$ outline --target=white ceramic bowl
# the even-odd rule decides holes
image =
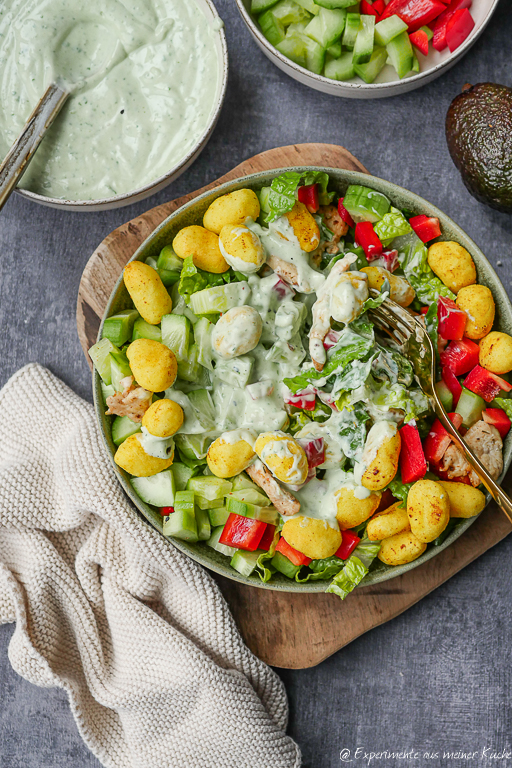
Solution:
[[[432,49],[427,57],[418,52],[421,70],[419,74],[399,80],[393,68],[387,64],[373,84],[366,84],[359,77],[349,81],[337,81],[312,73],[287,58],[268,42],[250,13],[251,0],[236,0],[239,11],[247,27],[258,45],[268,58],[284,72],[300,82],[322,92],[341,97],[364,99],[390,97],[413,90],[431,82],[456,64],[474,44],[489,22],[500,0],[475,0],[471,8],[471,13],[475,21],[475,26],[471,34],[457,50],[451,53],[447,50],[440,53]]]
[[[215,7],[212,0],[195,0],[204,11],[206,17],[215,32],[215,39],[219,72],[217,91],[214,106],[207,126],[194,147],[173,167],[168,170],[164,175],[141,187],[127,193],[104,199],[90,200],[71,200],[47,197],[24,189],[16,189],[17,193],[28,199],[49,207],[74,211],[97,211],[118,208],[138,202],[160,191],[186,171],[204,149],[210,138],[218,120],[223,104],[226,91],[228,75],[228,53],[223,24]]]

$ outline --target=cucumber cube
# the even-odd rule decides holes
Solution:
[[[374,39],[375,17],[370,15],[361,15],[359,28],[353,50],[353,61],[354,65],[368,63],[371,59],[374,47]]]
[[[190,468],[184,464],[179,462],[174,462],[172,466],[172,470],[175,482],[176,491],[181,491],[186,489],[189,480],[194,474],[194,470]]]
[[[197,507],[203,510],[209,510],[219,506],[223,503],[223,499],[209,500],[201,496],[196,494],[195,499],[196,507]]]
[[[248,300],[252,291],[246,281],[239,282],[231,283],[220,286],[216,286],[198,291],[190,296],[190,305],[193,312],[197,315],[225,312],[230,309],[237,306],[244,305]]]
[[[182,455],[190,459],[204,459],[212,439],[202,434],[192,434],[188,435],[182,434],[176,434],[174,438],[176,446]]]
[[[300,22],[309,19],[309,13],[299,4],[293,0],[280,0],[277,4],[272,7],[272,15],[285,27],[291,24]]]
[[[209,392],[205,389],[199,389],[189,392],[188,397],[193,410],[196,417],[203,429],[207,431],[212,430],[215,426],[215,417],[216,419],[215,409]]]
[[[145,503],[158,507],[173,506],[175,501],[175,489],[174,478],[171,470],[168,469],[155,475],[148,477],[138,477],[131,478],[132,485],[139,496]]]
[[[329,56],[335,59],[340,57],[342,53],[342,46],[341,42],[336,42],[329,47],[326,52]]]
[[[388,198],[383,194],[365,186],[357,185],[349,185],[345,194],[343,205],[348,210],[355,222],[370,221],[374,224],[381,219],[390,210],[391,204]],[[376,49],[381,51],[384,49]]]
[[[261,491],[250,488],[245,489],[230,492],[228,490],[225,494],[229,494],[229,497],[250,504],[264,507],[266,506],[270,506],[270,501]]]
[[[128,437],[141,431],[141,424],[133,421],[127,416],[116,416],[112,424],[111,435],[112,433],[112,439],[115,445],[118,446],[128,438]]]
[[[268,523],[274,525],[278,525],[279,516],[277,510],[271,506],[261,507],[240,501],[230,496],[226,496],[226,507],[229,512],[253,519]]]
[[[195,516],[196,520],[198,537],[199,541],[206,541],[210,538],[211,534],[211,526],[207,510],[196,508]]]
[[[187,485],[187,490],[191,491],[208,500],[222,500],[224,496],[230,492],[232,488],[232,483],[227,480],[213,476],[198,476],[190,479]]]
[[[206,544],[211,547],[215,550],[227,556],[232,557],[235,553],[237,551],[235,547],[233,547],[219,543],[219,540],[223,530],[224,526],[220,526],[213,529],[212,534]]]
[[[183,315],[167,314],[162,317],[161,326],[162,343],[174,352],[178,362],[186,360],[188,356],[191,324],[189,319]]]
[[[114,345],[121,346],[127,342],[132,336],[134,322],[139,316],[138,310],[133,309],[120,312],[106,319],[103,324],[102,335],[103,338],[108,338]]]
[[[332,9],[347,8],[353,6],[354,4],[353,0],[315,0],[316,4],[324,8],[328,9]]]
[[[378,22],[375,26],[375,41],[378,46],[385,46],[400,34],[408,29],[408,25],[397,15],[393,15]]]
[[[165,246],[160,253],[157,262],[157,269],[167,271],[181,271],[184,262],[177,256],[171,246]]]
[[[247,577],[255,570],[257,561],[262,552],[257,550],[253,552],[237,550],[233,556],[230,563],[231,567],[242,575]]]
[[[170,536],[192,543],[198,542],[198,533],[196,520],[194,514],[186,510],[177,511],[176,508],[173,513],[164,519],[163,528],[163,535]]]
[[[175,510],[187,511],[193,513],[195,508],[194,495],[193,491],[184,490],[186,491],[182,491],[176,492],[174,500],[174,506]]]
[[[369,62],[365,64],[355,64],[354,67],[356,73],[365,83],[373,83],[386,64],[388,56],[385,48],[376,47]]]
[[[246,386],[250,377],[254,363],[254,359],[249,356],[240,356],[230,360],[218,360],[215,369],[215,376],[234,387],[242,388]]]
[[[437,393],[446,412],[451,412],[453,407],[453,395],[443,380],[441,380],[435,384],[435,388]]]
[[[262,187],[259,193],[259,198],[261,211],[265,213],[270,213],[269,196],[271,191],[271,187]]]
[[[360,23],[360,13],[347,12],[346,24],[342,40],[342,45],[350,49],[354,48],[355,43],[359,29]]]
[[[197,345],[193,344],[189,349],[188,358],[185,360],[178,361],[178,377],[186,381],[194,382],[198,379],[200,366],[198,360],[199,351]]]
[[[275,46],[277,50],[289,59],[302,67],[306,67],[307,59],[307,51],[304,39],[298,35],[287,36]]]
[[[462,425],[468,429],[481,418],[482,412],[486,408],[486,404],[483,398],[462,386],[462,392],[456,407],[455,412],[461,415],[463,419]]]
[[[405,31],[392,39],[386,46],[387,52],[392,65],[395,69],[399,78],[402,79],[411,72],[413,65],[413,50],[408,33]]]
[[[252,482],[246,474],[242,472],[233,479],[232,486],[232,492],[236,492],[241,491],[247,489],[251,489],[255,491],[259,492],[260,490],[259,486]]]
[[[296,566],[287,558],[279,552],[276,552],[273,557],[270,561],[270,564],[278,571],[290,579],[294,579],[296,575],[300,570],[301,566]]]
[[[142,338],[150,339],[161,342],[162,339],[160,325],[152,325],[148,323],[143,318],[139,317],[135,321],[132,334],[132,341]]]
[[[314,40],[304,35],[306,50],[306,68],[310,71],[316,74],[321,74],[324,67],[326,52],[322,46]]]
[[[213,527],[224,526],[230,514],[226,507],[222,506],[208,509],[208,514],[211,526]]]
[[[416,53],[413,48],[413,61],[411,69],[411,72],[418,73],[420,72],[420,65],[418,57]]]
[[[105,384],[110,385],[111,383],[111,362],[110,353],[119,353],[120,350],[107,338],[103,338],[89,349],[88,353],[97,371]]]
[[[267,10],[278,2],[278,0],[251,0],[251,13],[256,15],[263,12]]]
[[[195,342],[198,348],[198,360],[199,364],[211,371],[213,370],[212,357],[212,342],[211,340],[213,325],[206,317],[202,317],[194,326],[194,336]]]
[[[285,36],[285,29],[283,25],[273,14],[271,10],[267,10],[258,17],[258,22],[263,34],[270,43],[275,46],[283,40]]]
[[[305,33],[319,44],[324,50],[334,43],[342,34],[345,26],[346,16],[346,11],[342,9],[336,9],[332,10],[321,7],[319,14],[313,18],[306,28]]]
[[[111,369],[111,382],[117,392],[123,391],[123,387],[120,383],[122,379],[132,376],[132,372],[127,358],[124,352],[115,352],[110,353]]]
[[[296,0],[297,4],[298,4],[303,8],[310,13],[314,15],[318,14],[320,10],[319,5],[313,0]]]
[[[114,395],[115,393],[115,389],[112,385],[108,385],[101,381],[101,389],[103,397],[105,404],[108,397]]]
[[[343,81],[352,79],[355,75],[355,71],[351,52],[341,53],[339,58],[329,60],[325,66],[325,76],[334,80]]]

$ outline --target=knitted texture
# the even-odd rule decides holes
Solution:
[[[14,375],[0,392],[0,623],[17,622],[8,650],[12,667],[30,682],[43,687],[57,686],[66,690],[79,731],[91,751],[109,768],[299,768],[301,761],[298,746],[285,734],[288,715],[286,695],[281,680],[246,648],[221,593],[208,573],[180,552],[142,520],[126,498],[117,481],[97,427],[92,407],[43,367],[31,363]]]

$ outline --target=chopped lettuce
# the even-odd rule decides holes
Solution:
[[[390,290],[389,282],[386,278],[381,292],[378,297],[374,298],[370,297],[364,303],[359,315],[361,315],[365,312],[370,309],[374,309],[380,306],[385,300],[389,296]]]
[[[366,425],[369,419],[369,415],[363,404],[357,403],[352,410],[346,409],[342,411],[344,420],[341,422],[339,430],[340,437],[345,438],[343,444],[343,451],[347,457],[357,459],[361,454],[365,444],[367,433]]]
[[[358,586],[367,574],[370,566],[379,552],[381,546],[381,542],[373,542],[366,538],[358,544],[353,553],[340,572],[334,576],[333,580],[326,590],[327,593],[333,593],[344,599],[354,588]]]
[[[263,552],[259,556],[256,562],[256,567],[255,569],[260,578],[263,583],[267,583],[271,578],[275,571],[275,569],[268,562],[269,567],[267,567],[267,561],[271,560],[275,553],[275,549],[279,539],[281,529],[282,529],[284,522],[281,517],[280,523],[276,527],[273,540],[269,549],[267,552]]]
[[[408,494],[413,484],[414,483],[403,484],[400,478],[396,477],[390,484],[389,484],[387,488],[397,500],[401,501],[400,507],[406,507],[406,505]]]
[[[437,301],[440,295],[455,300],[455,295],[435,275],[428,264],[428,251],[424,244],[418,239],[417,242],[412,244],[410,250],[409,254],[403,265],[404,272],[406,277],[416,292],[417,297],[423,304],[430,304]]]
[[[317,182],[320,186],[320,203],[324,205],[330,203],[334,195],[334,192],[327,192],[327,187],[329,183],[329,177],[327,173],[311,171],[304,173],[292,171],[288,171],[280,175],[272,181],[268,198],[268,205],[270,212],[267,217],[266,221],[271,222],[288,212],[291,211],[296,201],[296,193],[300,182],[303,178],[305,185],[310,185]]]
[[[492,402],[492,407],[496,406],[497,407],[502,409],[506,413],[508,417],[512,420],[512,399],[497,397]]]
[[[408,390],[403,384],[391,384],[387,381],[377,381],[370,375],[365,384],[355,390],[346,393],[339,398],[337,402],[338,408],[344,407],[346,408],[360,402],[366,402],[371,416],[376,420],[391,409],[399,409],[404,411],[404,422],[409,422],[429,410],[430,404],[426,395],[419,389]]]
[[[295,576],[295,580],[300,583],[319,580],[328,580],[340,572],[344,565],[344,561],[335,556],[329,558],[318,560],[313,560],[308,567],[309,570],[303,576],[302,573],[305,569],[300,569]]]
[[[381,380],[387,379],[393,384],[399,383],[409,387],[412,383],[413,379],[413,369],[411,364],[404,355],[393,349],[381,347],[379,353],[374,359],[372,363],[372,373],[375,378]]]
[[[385,247],[389,245],[395,238],[409,234],[413,231],[407,220],[398,209],[391,207],[390,212],[384,215],[381,220],[374,225],[374,230]]]
[[[214,274],[197,268],[194,264],[192,255],[184,260],[179,282],[178,287],[179,294],[188,302],[188,297],[192,294],[207,288],[221,285],[239,280],[236,274],[231,269],[222,274]]]
[[[366,360],[354,360],[343,369],[335,378],[331,394],[334,398],[340,393],[355,389],[364,384],[368,378],[372,370],[373,362],[375,358],[375,354],[371,354]]]

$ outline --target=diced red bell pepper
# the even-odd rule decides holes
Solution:
[[[409,219],[409,223],[412,228],[418,237],[425,243],[441,235],[441,231],[439,219],[435,217],[429,217],[425,215],[419,215]]]
[[[265,532],[267,524],[263,522],[232,513],[230,513],[218,542],[226,545],[250,551],[255,551],[258,547]]]
[[[286,557],[296,566],[308,566],[312,561],[312,559],[290,546],[286,541],[283,536],[281,536],[276,547],[276,551],[279,552]]]
[[[373,4],[373,8],[377,13],[379,17],[383,14],[386,6],[384,0],[374,0]]]
[[[448,21],[446,29],[446,41],[450,52],[454,52],[469,36],[475,27],[475,22],[468,9],[458,9]]]
[[[373,4],[373,5],[367,0],[361,0],[360,9],[360,13],[364,15],[372,15],[378,17],[379,15]]]
[[[170,506],[168,506],[160,508],[160,514],[163,516],[168,516],[174,512],[174,507]]]
[[[293,288],[280,278],[279,277],[273,285],[271,290],[276,293],[280,300],[284,300],[295,296],[295,292]]]
[[[348,530],[346,531],[342,531],[342,542],[338,550],[336,551],[335,556],[343,560],[347,560],[350,556],[361,540],[356,534]]]
[[[319,208],[319,198],[318,183],[307,185],[298,187],[298,200],[305,205],[312,214],[318,213]]]
[[[467,338],[460,340],[451,342],[446,349],[442,352],[440,357],[441,365],[450,368],[457,377],[468,372],[479,363],[479,347],[475,342]]]
[[[315,438],[311,437],[306,437],[304,438],[296,438],[296,440],[303,448],[306,454],[309,468],[312,469],[319,466],[325,462],[325,444],[323,436]]]
[[[338,202],[338,212],[341,219],[347,224],[351,227],[355,227],[355,223],[352,218],[350,214],[344,206],[343,201],[344,198],[340,198]]]
[[[429,307],[421,307],[420,312],[422,315],[426,315],[428,313],[429,309]]]
[[[425,459],[435,468],[440,463],[452,439],[446,429],[441,423],[439,419],[436,419],[433,424],[428,435],[425,439],[423,444]],[[455,413],[449,413],[448,415],[457,430],[459,429],[462,423],[462,415]]]
[[[267,524],[267,527],[258,545],[258,549],[268,552],[273,541],[276,525]]]
[[[379,505],[376,510],[376,512],[380,512],[387,509],[393,505],[396,501],[396,499],[388,488],[382,493]]]
[[[323,343],[325,348],[329,349],[336,345],[341,335],[340,331],[333,330],[331,329],[325,338]]]
[[[372,223],[368,221],[364,221],[356,224],[355,231],[355,240],[358,245],[363,248],[366,256],[370,259],[375,258],[381,255],[383,251],[383,245],[378,236],[374,230]]]
[[[470,8],[472,4],[472,0],[452,0],[444,12],[438,16],[433,27],[433,33],[432,44],[434,49],[438,51],[444,50],[447,46],[446,34],[448,22],[451,20],[455,11],[466,8]]]
[[[384,250],[380,258],[384,260],[385,264],[385,268],[392,273],[399,267],[398,252],[395,248],[392,250]]]
[[[476,365],[471,371],[463,382],[465,387],[481,397],[487,402],[491,402],[494,398],[498,396],[501,390],[508,391],[512,390],[512,386],[502,378],[480,366]]]
[[[302,391],[294,394],[289,393],[285,397],[285,402],[297,408],[310,411],[314,410],[316,401],[316,396],[314,392]]]
[[[468,318],[466,312],[458,307],[454,301],[448,298],[440,296],[438,300],[438,332],[445,340],[462,340],[464,335]]]
[[[410,34],[409,37],[411,42],[423,55],[427,56],[429,49],[429,39],[427,33],[422,29],[420,29],[415,32]]]
[[[401,439],[400,462],[402,484],[415,482],[425,476],[427,469],[427,465],[418,428],[412,424],[406,424],[399,430]]]
[[[512,423],[506,412],[501,409],[495,408],[488,408],[483,411],[482,417],[485,422],[495,427],[499,432],[502,438],[504,438],[510,430]]]
[[[445,11],[445,5],[438,0],[390,0],[382,16],[383,19],[396,14],[409,26],[409,32],[413,32],[428,24],[438,17],[441,13]]]
[[[453,405],[456,406],[459,400],[462,393],[462,387],[460,383],[454,373],[451,369],[446,366],[442,368],[442,378],[447,387],[450,391],[453,397]]]

